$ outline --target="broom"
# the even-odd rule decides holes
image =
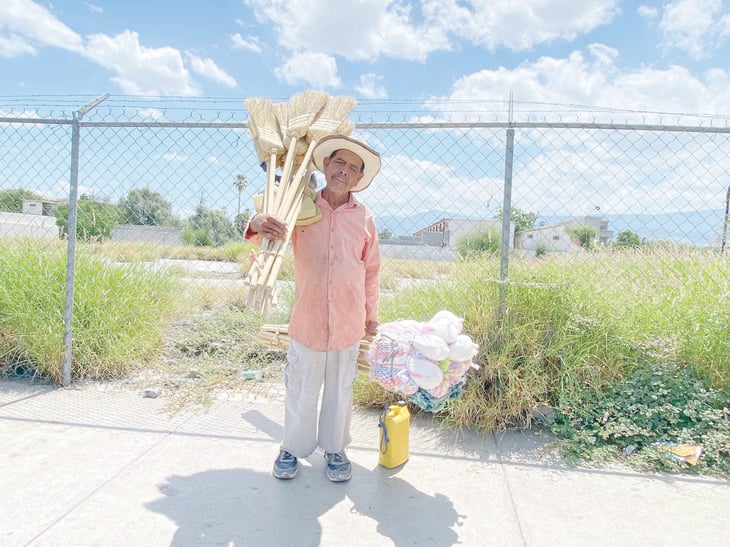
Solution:
[[[259,152],[259,159],[266,163],[267,180],[264,192],[264,212],[271,212],[273,190],[275,183],[275,172],[277,164],[277,157],[283,154],[285,150],[273,104],[265,99],[253,98],[246,100],[246,106],[249,112],[249,125],[256,148]]]
[[[258,343],[267,348],[283,350],[284,351],[288,350],[290,343],[290,339],[288,331],[288,324],[263,324],[257,334],[256,339]],[[359,352],[357,363],[358,371],[365,374],[369,373],[370,365],[366,357],[368,351],[374,339],[374,336],[368,335],[364,335],[360,341]]]
[[[312,90],[308,90],[293,96],[286,106],[286,134],[290,139],[285,162],[282,171],[280,184],[271,213],[280,218],[287,218],[291,216],[291,205],[289,196],[297,194],[301,179],[295,180],[290,180],[296,154],[296,143],[299,138],[306,136],[310,125],[317,115],[327,102],[329,95],[325,92]],[[270,250],[277,254],[268,253],[260,276],[257,280],[256,287],[256,307],[261,310],[264,305],[264,293],[272,267],[277,255],[282,249],[283,245],[277,244]],[[283,121],[283,108],[280,112],[279,124]],[[290,232],[293,228],[294,221],[288,223]],[[286,237],[287,243],[290,237],[290,233]]]
[[[265,274],[266,283],[261,294],[261,301],[260,305],[263,309],[263,313],[265,316],[272,298],[276,281],[283,259],[283,253],[291,238],[293,229],[288,229],[285,241],[277,240],[272,251],[270,269],[265,270]],[[296,205],[290,208],[286,221],[288,226],[293,226],[296,222],[297,217],[300,211],[302,197],[312,172],[313,172],[313,166],[310,161],[312,154],[307,154],[305,158],[295,178],[299,181],[298,185],[297,192],[294,198]],[[303,177],[301,172],[305,167],[308,165]]]
[[[340,129],[349,129],[352,125],[347,118],[356,105],[356,101],[352,97],[341,96],[330,98],[307,129],[306,133],[309,143],[297,175],[291,182],[279,205],[279,212],[287,214],[286,220],[289,227],[285,241],[282,245],[275,245],[270,260],[266,263],[262,280],[265,280],[265,287],[261,296],[260,304],[264,309],[268,307],[268,303],[273,292],[276,279],[283,260],[281,253],[290,240],[294,222],[299,211],[304,188],[308,182],[312,170],[307,170],[306,175],[302,178],[304,166],[308,166],[314,149],[320,139],[334,133]],[[290,146],[287,156],[287,162],[292,150]],[[257,308],[259,304],[259,295],[257,287]]]
[[[329,96],[325,91],[307,90],[292,97],[287,106],[287,121],[285,134],[290,140],[287,147],[287,153],[281,176],[282,184],[289,188],[295,183],[289,180],[294,170],[294,161],[296,157],[297,141],[307,135],[310,125],[323,107],[327,104]],[[279,193],[276,212],[283,216],[288,212],[288,208],[282,208],[284,191]]]
[[[288,103],[274,103],[274,113],[276,117],[283,140],[287,134],[288,126]],[[280,197],[275,197],[273,200],[269,213],[276,216],[278,212],[278,202]],[[284,177],[283,171],[279,183],[279,192],[284,188],[287,182]],[[283,168],[285,155],[283,153],[279,160],[279,166]],[[286,146],[286,142],[283,142],[284,146]]]
[[[272,103],[266,99],[252,98],[246,100],[246,106],[249,112],[249,126],[259,158],[266,165],[267,179],[264,190],[263,211],[269,213],[272,208],[275,182],[275,171],[278,162],[277,158],[284,153],[284,147],[279,128],[279,123]],[[252,264],[247,277],[250,286],[258,283],[260,275],[265,265],[261,252],[256,254],[256,259]],[[261,251],[268,251],[269,241],[264,237],[261,246]],[[250,289],[247,304],[253,299]]]
[[[260,112],[259,103],[264,99],[250,98],[245,101],[246,107],[249,112],[249,119],[247,124],[258,159],[259,164],[265,164],[269,158],[268,153],[261,148],[259,141],[259,133],[256,125],[256,121],[262,122],[253,118],[251,112],[256,112],[255,116]],[[261,265],[257,263],[257,258],[252,263],[248,273],[245,279],[247,285],[249,286],[257,280]],[[253,296],[249,287],[249,300]]]
[[[266,315],[273,293],[277,276],[283,260],[283,254],[291,238],[301,206],[302,196],[307,185],[313,169],[311,162],[311,150],[305,157],[292,182],[292,186],[296,191],[293,202],[287,211],[284,220],[287,225],[287,232],[284,240],[276,240],[273,244],[264,267],[260,281],[256,289],[256,308],[261,310],[263,315]]]

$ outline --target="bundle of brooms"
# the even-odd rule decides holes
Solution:
[[[272,349],[279,349],[285,351],[289,348],[288,324],[264,324],[260,329],[257,335],[257,340],[262,346]],[[366,355],[374,338],[375,337],[366,335],[361,339],[357,364],[359,372],[366,374],[370,371],[370,366],[366,358]]]
[[[313,170],[312,153],[318,141],[327,136],[335,134],[349,135],[355,127],[347,118],[356,105],[354,98],[344,96],[331,97],[324,91],[308,90],[292,96],[288,103],[273,103],[267,99],[251,98],[246,100],[246,106],[249,113],[248,125],[259,162],[265,166],[266,180],[263,195],[262,212],[276,217],[287,224],[287,234],[283,240],[270,241],[263,239],[260,249],[251,265],[246,280],[248,287],[247,306],[253,308],[265,316],[269,312],[274,294],[276,280],[301,207],[303,194]],[[276,171],[280,167],[281,171],[278,186],[276,182]]]

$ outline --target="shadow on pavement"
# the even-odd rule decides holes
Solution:
[[[320,545],[322,530],[319,519],[345,500],[349,500],[349,512],[371,518],[379,535],[390,538],[395,545],[416,545],[420,544],[451,545],[458,542],[458,535],[453,529],[461,520],[452,502],[442,494],[429,495],[415,488],[406,481],[397,477],[398,469],[386,469],[380,466],[370,470],[353,462],[353,478],[347,483],[331,483],[326,479],[324,461],[319,451],[301,462],[301,468],[297,477],[289,481],[278,481],[269,474],[243,469],[210,470],[187,476],[171,476],[160,488],[161,498],[147,505],[151,509],[163,514],[177,523],[178,529],[173,540],[172,545],[213,544],[279,545]],[[281,438],[281,427],[259,412],[250,411],[243,414],[243,418],[273,439]],[[342,543],[356,542],[357,531],[349,528],[351,520],[344,517],[341,521]]]

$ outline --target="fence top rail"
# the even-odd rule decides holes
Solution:
[[[504,128],[540,129],[538,128],[561,129],[615,130],[626,131],[661,131],[705,133],[730,133],[730,125],[722,127],[679,125],[643,124],[622,123],[568,122],[512,122],[500,121],[498,122],[397,122],[391,123],[380,122],[360,123],[356,124],[356,128],[367,129],[408,129],[412,128],[435,129]]]
[[[75,122],[70,119],[48,118],[18,117],[0,117],[0,124],[5,123],[9,124],[50,125],[71,125]]]
[[[487,122],[467,121],[459,122],[448,121],[444,122],[364,122],[355,124],[358,129],[503,129],[575,129],[598,130],[676,132],[693,133],[730,134],[730,125],[722,126],[642,124],[637,123],[597,122],[515,122],[501,121]],[[247,122],[167,121],[76,121],[70,119],[52,118],[10,117],[0,117],[0,124],[55,125],[70,125],[77,123],[80,127],[107,128],[187,128],[210,129],[248,129]]]

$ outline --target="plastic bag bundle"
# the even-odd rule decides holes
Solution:
[[[407,396],[410,402],[429,412],[435,412],[442,409],[446,402],[460,395],[469,369],[479,367],[472,362],[479,349],[469,336],[462,333],[463,319],[443,309],[425,323],[412,320],[401,320],[380,325],[377,335],[367,351],[366,358],[370,366],[369,377],[387,390]]]

